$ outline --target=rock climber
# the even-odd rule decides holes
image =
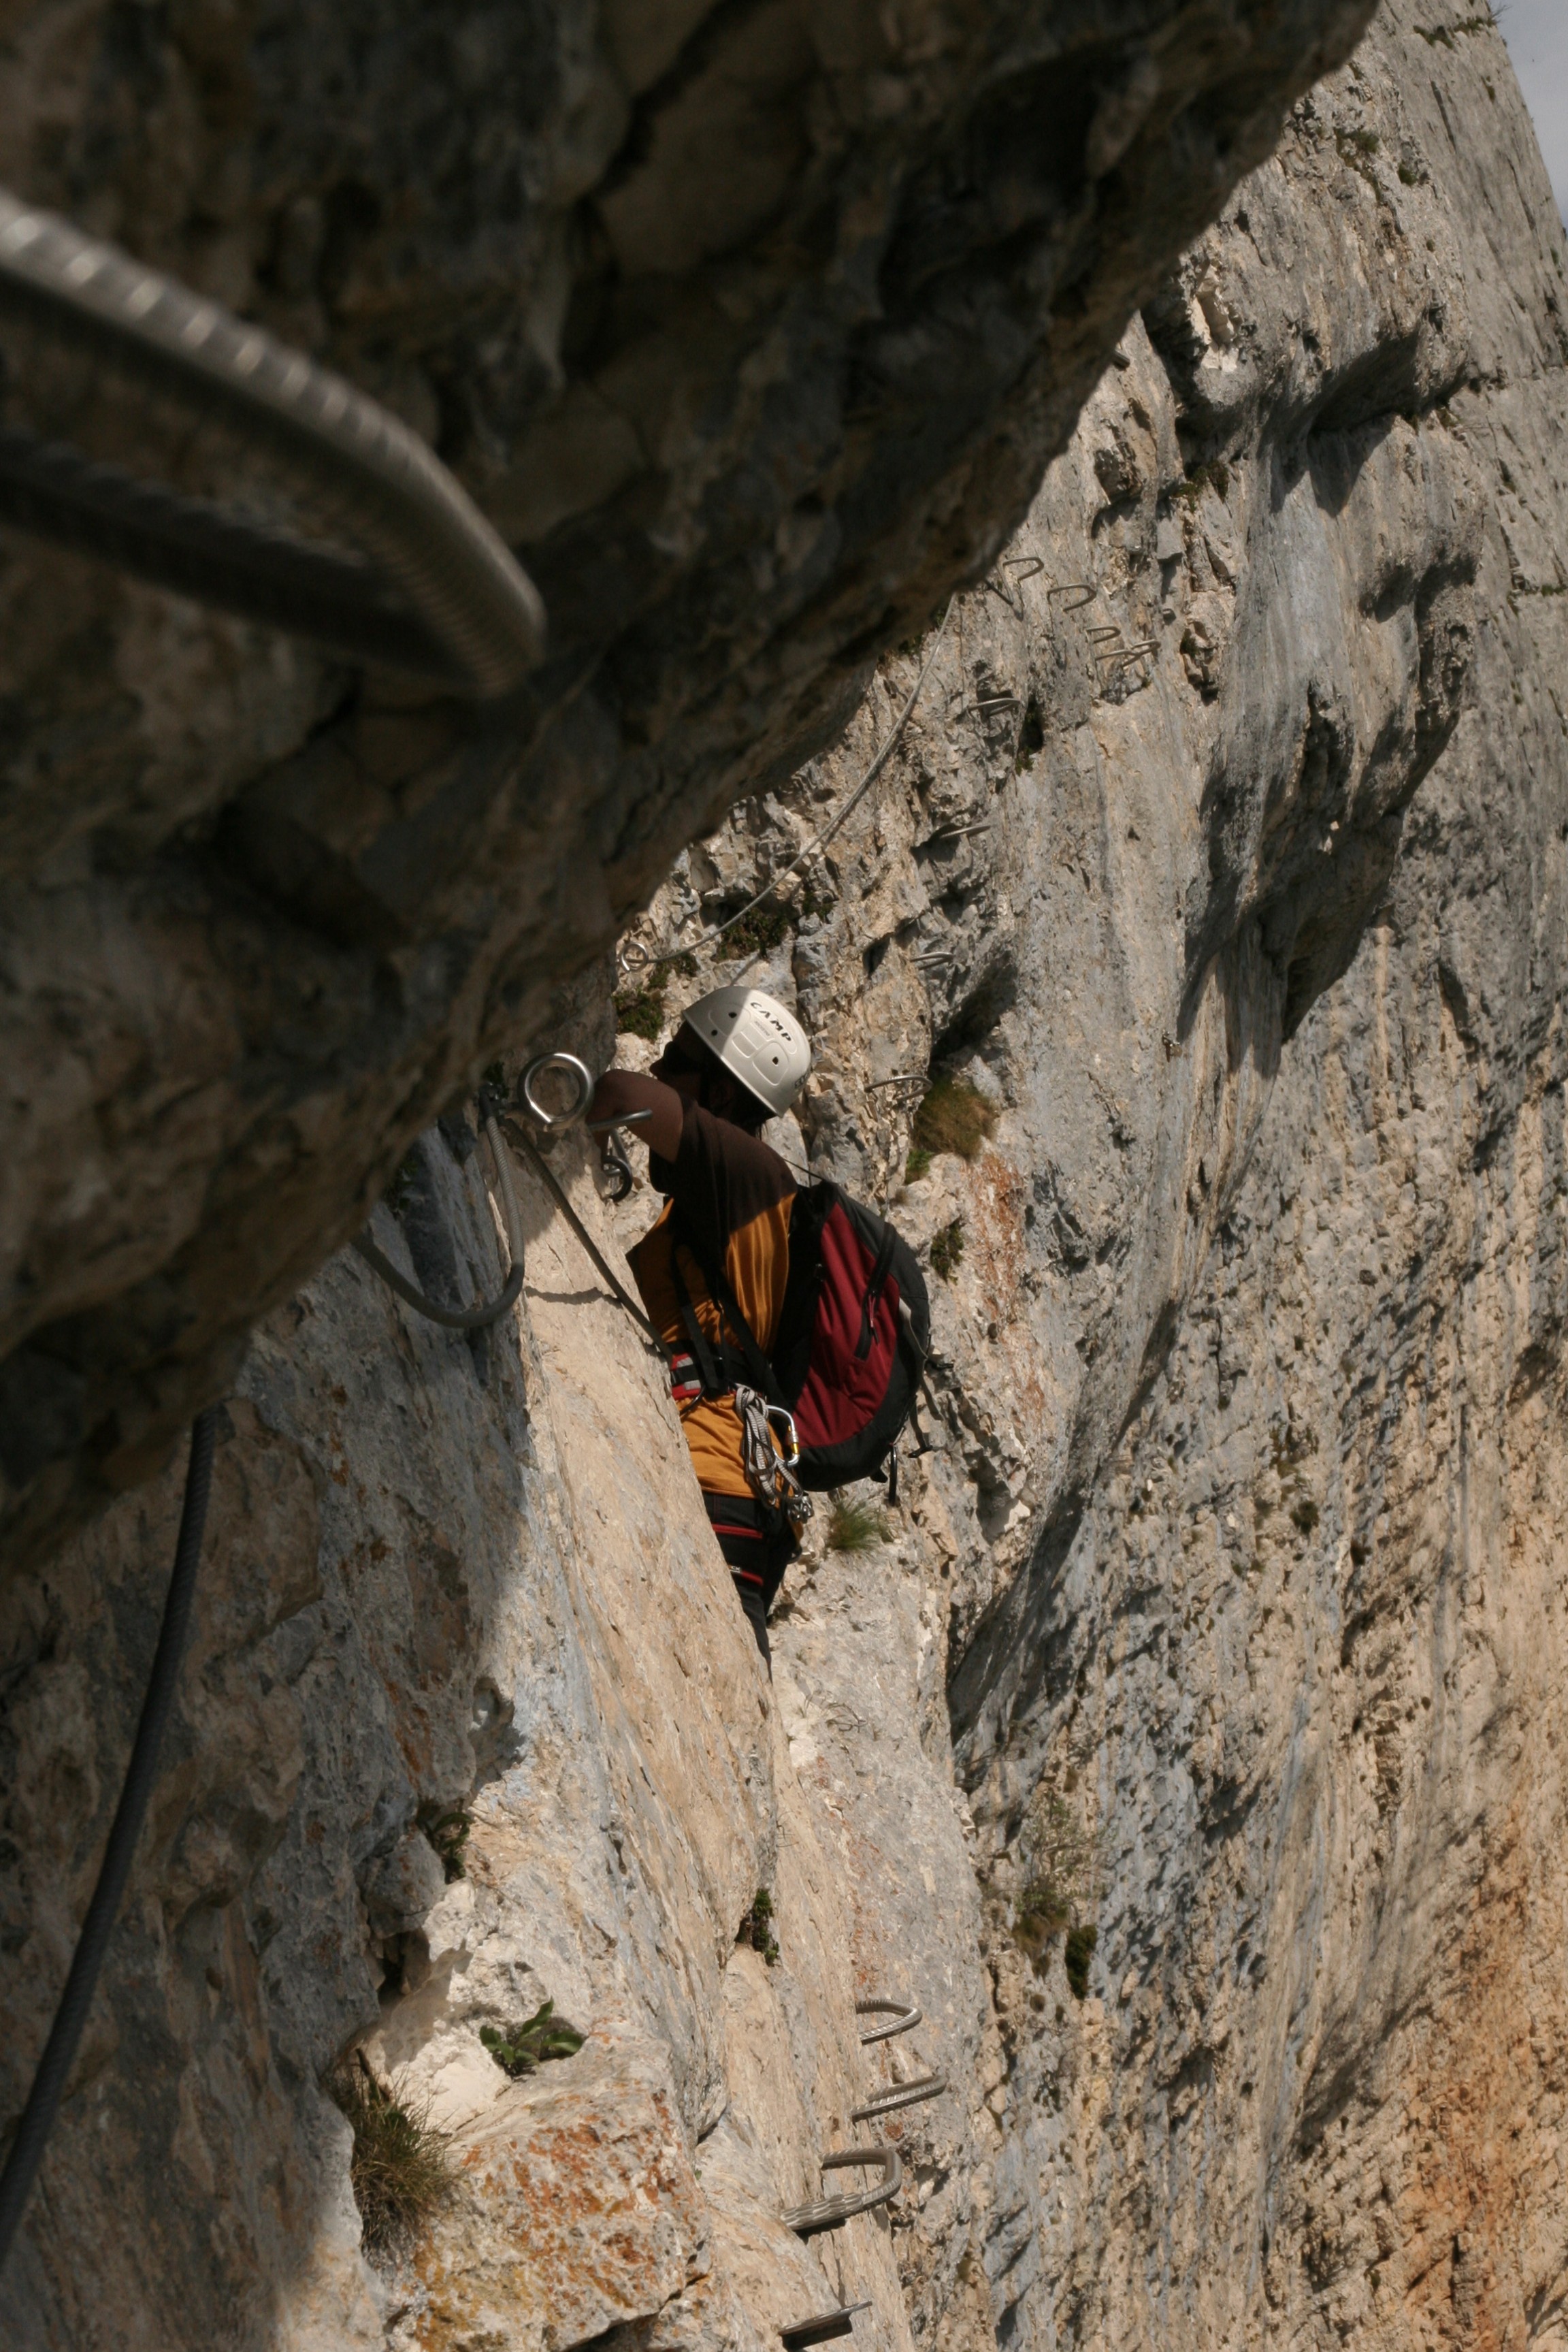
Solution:
[[[735,1399],[750,1395],[734,1352],[735,1336],[710,1289],[704,1265],[718,1271],[764,1355],[771,1350],[779,1329],[789,1265],[789,1224],[798,1187],[786,1162],[759,1138],[765,1121],[790,1108],[810,1067],[810,1042],[795,1016],[763,991],[730,985],[694,1003],[647,1076],[612,1068],[600,1079],[589,1115],[596,1124],[641,1113],[635,1131],[649,1145],[649,1180],[668,1199],[661,1217],[629,1256],[646,1309],[671,1358],[673,1391],[707,1513],[765,1662],[768,1661],[768,1613],[798,1543],[788,1512],[747,1474],[747,1421]]]

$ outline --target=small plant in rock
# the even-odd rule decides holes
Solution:
[[[913,1183],[921,1180],[928,1173],[932,1164],[932,1153],[927,1150],[917,1146],[911,1149],[907,1156],[904,1172],[904,1182]]]
[[[415,1822],[440,1858],[448,1885],[466,1876],[463,1852],[473,1827],[472,1815],[462,1808],[445,1810],[428,1801],[419,1808]]]
[[[666,971],[659,969],[642,988],[624,990],[616,993],[613,1000],[618,1031],[638,1036],[651,1043],[660,1040],[666,1022],[665,1001]]]
[[[351,2128],[350,2184],[361,2219],[365,2249],[371,2252],[395,2252],[408,2245],[454,2191],[456,2182],[446,2135],[429,2124],[427,2109],[413,2106],[375,2081],[362,2057],[357,2054],[336,2068],[326,2083],[329,2094]]]
[[[830,1549],[852,1553],[866,1550],[889,1540],[889,1527],[884,1514],[873,1504],[853,1499],[840,1488],[831,1492],[826,1541]]]
[[[787,903],[771,907],[765,905],[750,909],[723,938],[716,949],[719,960],[734,960],[767,952],[781,941],[798,919],[796,910]]]
[[[1042,1972],[1048,1962],[1050,1942],[1071,1925],[1071,1908],[1060,1887],[1050,1878],[1031,1880],[1016,1898],[1011,1932],[1015,1942],[1027,1955],[1037,1970]]]
[[[569,2058],[583,2046],[584,2035],[553,2017],[553,2000],[546,2000],[538,2010],[520,2026],[507,2034],[493,2027],[480,2027],[479,2039],[505,2073],[516,2080],[532,2074],[541,2063]]]
[[[780,1958],[780,1950],[772,1930],[774,1913],[770,1891],[764,1887],[757,1891],[751,1906],[742,1919],[737,1936],[737,1943],[745,1945],[758,1952],[769,1968]]]
[[[1064,1948],[1064,1965],[1069,1985],[1075,1998],[1081,2001],[1086,1997],[1091,1960],[1097,1943],[1097,1928],[1092,1925],[1081,1925],[1069,1929]]]
[[[948,1152],[970,1160],[977,1157],[996,1124],[997,1109],[977,1088],[962,1077],[949,1076],[938,1078],[922,1100],[912,1125],[913,1146],[931,1155]]]
[[[1013,1904],[1013,1939],[1027,1953],[1037,1973],[1044,1974],[1049,1964],[1049,1948],[1055,1937],[1066,1931],[1070,1948],[1076,1950],[1071,1939],[1084,1933],[1079,1924],[1080,1912],[1095,1902],[1096,1858],[1094,1841],[1060,1795],[1040,1791],[1031,1803],[1024,1830],[1024,1849],[1031,1863],[1031,1876]],[[1095,1931],[1089,1927],[1090,1949]]]
[[[961,1215],[938,1233],[933,1241],[931,1248],[931,1262],[934,1272],[946,1281],[951,1281],[963,1257],[965,1244],[964,1222]]]

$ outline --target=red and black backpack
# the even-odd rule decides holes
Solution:
[[[745,1378],[794,1418],[801,1453],[794,1469],[801,1487],[820,1492],[878,1474],[914,1411],[930,1339],[929,1304],[924,1278],[911,1247],[887,1221],[829,1181],[818,1181],[796,1193],[789,1230],[789,1269],[772,1359],[763,1353],[739,1309],[724,1272],[695,1247],[685,1223],[677,1223],[673,1266],[683,1245],[695,1257],[737,1347]],[[739,1377],[727,1339],[716,1349],[700,1331],[676,1273],[677,1286],[702,1387],[710,1396],[729,1393]]]

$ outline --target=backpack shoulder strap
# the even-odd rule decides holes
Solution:
[[[722,1336],[716,1357],[696,1315],[689,1290],[679,1265],[680,1237],[677,1232],[672,1238],[670,1274],[678,1308],[684,1324],[705,1397],[713,1398],[725,1395],[731,1385],[725,1377],[728,1368]]]
[[[676,1224],[676,1248],[685,1244],[701,1269],[714,1300],[720,1311],[721,1324],[731,1325],[751,1381],[772,1405],[783,1406],[785,1402],[772,1364],[762,1350],[740,1308],[721,1263],[716,1265],[699,1250],[683,1225]],[[696,1319],[683,1294],[683,1316],[688,1319],[688,1330],[695,1327]]]

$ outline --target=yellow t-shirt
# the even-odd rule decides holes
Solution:
[[[676,1216],[697,1246],[680,1245],[677,1265],[699,1326],[716,1355],[723,1320],[697,1258],[721,1265],[737,1306],[763,1353],[770,1353],[777,1338],[788,1276],[789,1223],[797,1189],[789,1170],[777,1153],[744,1130],[690,1102],[685,1104],[682,1136],[673,1163],[651,1156],[650,1176],[671,1197],[661,1218],[630,1254],[631,1265],[650,1318],[674,1359],[673,1387],[699,1486],[710,1494],[749,1497],[753,1492],[743,1467],[742,1424],[728,1396],[715,1399],[703,1396],[672,1266]],[[747,1379],[737,1339],[731,1333],[732,1378]]]

